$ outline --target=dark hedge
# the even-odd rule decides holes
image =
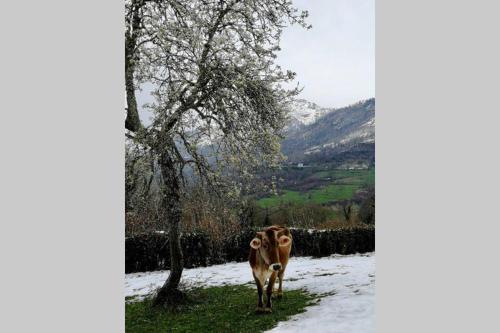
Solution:
[[[292,256],[310,256],[317,257],[328,256],[335,253],[340,254],[347,254],[371,252],[375,250],[375,226],[349,228],[319,231],[320,230],[290,229],[293,239]],[[255,235],[256,230],[246,229],[218,246],[212,242],[208,235],[199,233],[193,234],[183,234],[181,240],[184,256],[184,267],[189,268],[219,264],[233,261],[240,262],[248,259],[250,241]],[[169,269],[169,251],[167,234],[156,233],[154,234],[146,234],[125,238],[125,273],[161,270]]]

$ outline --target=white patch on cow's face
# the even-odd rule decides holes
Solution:
[[[250,245],[252,248],[256,250],[260,248],[261,244],[261,240],[257,238],[255,238],[251,241]]]
[[[260,255],[263,259],[266,264],[269,265],[270,261],[269,252],[269,245],[267,240],[263,240],[260,247],[259,252]]]
[[[260,282],[263,288],[264,288],[266,280],[271,276],[272,272],[268,270],[260,269],[256,269],[258,270],[254,270],[256,276]]]
[[[279,246],[286,246],[290,244],[291,239],[288,237],[284,235],[280,237],[278,241],[279,242]]]

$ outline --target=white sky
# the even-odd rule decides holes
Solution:
[[[297,80],[304,89],[300,96],[325,107],[341,107],[363,99],[374,97],[375,93],[375,17],[374,0],[294,0],[295,6],[300,9],[309,11],[308,21],[314,28],[307,30],[296,26],[285,29],[283,33],[281,46],[282,50],[278,55],[278,64],[297,73]]]
[[[363,99],[374,97],[375,93],[375,17],[374,0],[294,0],[295,6],[301,10],[309,10],[308,23],[313,25],[312,29],[307,30],[297,26],[288,27],[284,29],[281,43],[281,50],[278,54],[277,62],[285,69],[289,69],[297,73],[296,82],[304,89],[299,97],[326,107],[340,107],[348,105]],[[150,92],[146,89],[137,95],[139,108],[145,103],[151,101]],[[145,124],[149,123],[148,116],[142,109],[139,115]]]

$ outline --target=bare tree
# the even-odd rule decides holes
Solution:
[[[351,222],[352,210],[352,202],[348,201],[342,204],[342,211],[344,218],[347,223],[349,223]]]
[[[127,112],[126,127],[136,143],[148,147],[152,151],[161,172],[162,205],[165,209],[164,224],[169,233],[171,260],[170,275],[153,302],[158,305],[174,303],[182,296],[178,288],[183,268],[183,257],[180,244],[181,197],[187,182],[195,180],[214,190],[237,196],[243,182],[237,181],[251,176],[256,165],[274,166],[279,160],[279,141],[286,118],[285,105],[299,90],[285,89],[281,83],[294,79],[295,73],[283,70],[274,63],[282,30],[287,24],[298,24],[305,27],[306,12],[300,12],[287,0],[166,0],[162,1],[130,0],[126,2],[126,31],[125,35]],[[146,128],[140,123],[135,97],[136,89],[143,81],[153,85],[154,102],[149,107],[153,115],[152,125]]]

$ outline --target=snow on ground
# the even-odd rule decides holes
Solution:
[[[303,332],[308,330],[312,332],[361,333],[375,332],[375,253],[342,256],[338,255],[315,259],[308,257],[292,257],[286,269],[283,287],[285,295],[287,289],[304,289],[315,294],[323,295],[319,304],[307,308],[305,312],[294,316],[286,322],[281,322],[269,332]],[[187,285],[198,286],[213,286],[229,284],[238,284],[253,283],[253,278],[248,262],[232,263],[201,268],[184,269],[182,279]],[[127,274],[125,278],[125,296],[143,297],[162,285],[168,275],[168,271],[151,272]]]

